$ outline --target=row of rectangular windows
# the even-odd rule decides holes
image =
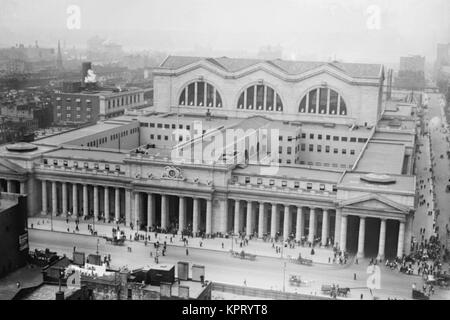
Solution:
[[[369,139],[365,138],[361,138],[351,137],[349,138],[344,136],[342,137],[337,136],[325,135],[325,140],[331,141],[329,140],[333,139],[331,140],[336,141],[348,142],[346,141],[354,142],[365,143]],[[317,138],[318,140],[322,140],[323,139],[323,135],[321,134],[317,134]],[[309,135],[309,139],[313,139],[315,138],[315,134],[311,133]],[[307,135],[306,133],[302,133],[301,136],[302,139],[306,139]],[[292,137],[288,136],[288,141],[292,141]],[[282,141],[282,136],[280,136],[278,141]]]
[[[57,118],[61,118],[62,117],[61,113],[57,113]],[[70,114],[66,114],[66,118],[70,118],[73,116]],[[89,115],[88,113],[86,116],[87,119],[90,119],[91,117],[90,113]],[[81,116],[82,115],[78,114],[76,116],[77,119],[81,118]]]
[[[133,134],[138,132],[139,128],[135,127],[137,128],[132,128],[130,131],[128,130],[114,134],[110,136],[110,140],[113,141],[119,139],[119,137],[124,137],[130,135],[128,134]]]
[[[134,101],[134,103],[139,102],[140,102],[140,96],[138,95],[130,96],[132,95],[127,95],[127,96],[110,100],[108,100],[108,109],[109,109],[126,105],[133,103],[133,99]],[[125,97],[125,101],[124,99]],[[117,100],[117,104],[116,102]]]
[[[308,146],[308,150],[311,152],[315,151],[314,150],[314,146],[313,144],[309,144]],[[300,146],[300,150],[302,151],[306,151],[306,144],[303,144],[303,142]],[[316,147],[316,151],[318,152],[322,152],[322,145],[317,145]],[[331,147],[328,145],[325,146],[325,151],[326,153],[330,153]],[[338,154],[339,153],[339,149],[337,148],[333,148],[333,152],[334,154]],[[343,154],[347,154],[347,149],[343,148],[341,150],[342,155]],[[355,151],[354,149],[350,149],[350,155],[355,155]],[[280,148],[280,154],[281,152],[281,146]]]
[[[71,106],[67,106],[66,109],[67,111],[71,111],[72,109],[72,107]],[[87,107],[86,110],[87,112],[91,112],[92,110],[92,108],[91,107]],[[63,107],[59,105],[56,106],[58,111],[59,110]],[[80,107],[76,107],[76,111],[81,111],[81,108]]]
[[[313,183],[309,182],[305,185],[307,190],[312,190],[313,188]],[[300,188],[300,182],[298,181],[294,181],[293,187],[297,189]],[[245,180],[245,184],[250,184],[251,182],[251,177],[246,175]],[[282,180],[281,182],[281,186],[283,187],[287,187],[288,183],[288,181],[286,180]],[[256,181],[258,185],[264,184],[263,183],[263,179],[258,177]],[[269,183],[270,187],[275,185],[275,179],[271,179],[270,178]],[[319,184],[319,190],[323,191],[327,188],[325,188],[325,184]],[[337,192],[337,186],[332,184],[332,188],[333,192]],[[233,182],[238,182],[239,178],[236,176],[233,177]]]
[[[141,122],[140,125],[142,127],[148,127],[153,128],[158,127],[156,128],[172,129],[176,129],[176,124],[172,124],[152,123]],[[179,129],[183,129],[184,128],[184,124],[180,124],[178,125]],[[186,125],[186,130],[190,130],[190,125]]]
[[[340,167],[345,169],[348,166],[348,168],[352,168],[354,166],[351,164],[347,165],[345,164],[340,164],[340,165],[336,163],[327,163],[315,162],[315,163],[311,161],[308,162],[304,161],[299,161],[300,166],[301,165],[305,165],[314,166],[312,165],[318,166],[331,167],[329,166],[336,168]]]
[[[100,167],[99,163],[94,163],[93,166],[90,166],[90,163],[86,162],[84,162],[83,165],[84,168],[89,169],[90,167],[98,170]],[[68,167],[68,161],[63,159],[62,164],[64,167]],[[56,166],[60,165],[58,160],[56,159],[54,159],[52,163]],[[77,161],[73,161],[73,167],[78,168],[79,166],[78,162]],[[104,169],[106,170],[110,170],[110,165],[108,164],[104,164]],[[120,165],[115,165],[115,171],[119,171],[121,170]],[[46,165],[50,164],[49,163],[49,160],[47,159],[43,159],[43,163]]]

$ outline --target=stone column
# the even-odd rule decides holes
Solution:
[[[193,198],[193,231],[194,235],[198,232],[199,220],[199,199],[197,198]]]
[[[68,206],[67,189],[67,184],[66,182],[62,182],[62,214],[66,216],[67,217]]]
[[[234,234],[239,234],[240,228],[240,200],[235,200],[234,217]]]
[[[405,225],[405,222],[401,221],[400,220],[399,229],[398,238],[397,257],[401,257],[400,258],[403,256],[404,246]]]
[[[207,198],[207,203],[206,220],[206,234],[211,234],[212,232],[212,200],[208,199]]]
[[[120,217],[120,190],[119,188],[115,188],[115,220],[118,221],[119,221]]]
[[[94,185],[93,190],[94,194],[93,195],[94,216],[95,221],[96,220],[98,219],[99,211],[99,207],[98,190],[98,186],[96,185]]]
[[[347,215],[343,215],[342,213],[341,218],[341,222],[340,241],[340,250],[342,251],[346,251],[346,247],[347,229]]]
[[[152,227],[155,223],[154,208],[154,203],[153,194],[150,194],[150,192],[147,196],[147,226],[148,228]]]
[[[264,202],[260,202],[259,205],[259,209],[258,226],[258,236],[259,238],[263,238],[264,228],[264,218],[265,214],[264,209]]]
[[[327,245],[327,241],[329,234],[328,235],[329,225],[329,214],[327,209],[323,209],[323,214],[322,229],[321,240],[322,246],[326,246]]]
[[[297,211],[296,230],[296,241],[301,241],[301,239],[303,235],[303,222],[302,207],[297,207]]]
[[[136,230],[139,230],[140,219],[140,194],[139,192],[135,192],[134,195],[134,219],[133,223]]]
[[[411,242],[412,232],[413,216],[406,216],[405,229],[405,241],[406,243],[404,248],[405,252],[403,252],[407,255],[409,255],[411,250]]]
[[[72,186],[72,200],[73,212],[73,216],[76,217],[78,216],[78,198],[77,189],[77,185],[75,182]]]
[[[358,246],[357,257],[361,258],[364,257],[364,253],[365,235],[365,217],[360,217],[359,229],[358,240]]]
[[[185,228],[185,213],[186,215],[185,206],[185,198],[181,196],[179,198],[179,226],[178,230],[181,235],[182,232]]]
[[[52,181],[52,212],[53,216],[57,216],[57,188],[56,181]]]
[[[46,215],[48,210],[47,201],[47,184],[45,180],[42,180],[42,214],[45,215]]]
[[[286,240],[288,239],[290,231],[290,209],[289,205],[285,205],[284,208],[284,213],[283,232],[283,239]]]
[[[21,181],[20,184],[20,191],[19,189],[20,194],[25,194],[26,192],[25,182],[23,181]]]
[[[315,221],[316,217],[315,208],[311,207],[310,210],[309,228],[308,241],[312,243],[313,243],[315,236]]]
[[[88,202],[88,187],[85,183],[83,186],[83,216],[87,216],[88,214],[88,207],[89,209]]]
[[[274,238],[275,238],[277,232],[276,228],[277,224],[277,218],[278,220],[277,213],[277,204],[273,203],[272,204],[271,221],[271,237]]]
[[[11,180],[7,180],[7,193],[13,193],[13,186],[12,182],[14,181]]]
[[[377,259],[384,259],[385,253],[385,246],[386,228],[386,219],[383,219],[382,217],[380,225],[379,243],[379,247],[378,252]]]
[[[163,229],[167,229],[168,225],[168,221],[167,204],[167,200],[166,195],[162,194],[161,197],[161,228]]]
[[[251,235],[252,233],[252,201],[247,201],[247,209],[246,226],[246,235]]]
[[[108,222],[110,218],[110,213],[109,196],[109,188],[110,187],[106,186],[104,188],[104,210],[105,220]]]
[[[334,237],[334,241],[333,246],[337,246],[339,249],[340,243],[340,237],[341,225],[341,221],[342,213],[341,215],[342,210],[341,208],[337,208],[335,212],[335,220]]]

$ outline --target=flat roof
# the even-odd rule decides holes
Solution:
[[[395,174],[401,174],[402,172],[405,149],[404,144],[395,144],[387,143],[369,142],[362,156],[357,165],[356,169],[359,171],[378,173]]]
[[[25,297],[24,296],[23,300],[55,300],[56,298],[56,294],[59,290],[59,286],[55,285],[43,284],[37,288]],[[70,296],[70,295],[78,290],[79,289],[70,289],[65,286],[61,286],[61,291],[63,291],[66,297]]]
[[[388,193],[391,191],[399,191],[408,192],[414,195],[415,191],[415,176],[400,175],[390,174],[389,176],[395,179],[397,181],[392,184],[384,184],[370,183],[359,179],[367,173],[363,172],[347,172],[344,176],[340,184],[344,187],[355,187],[369,189],[375,189],[381,192]]]
[[[117,150],[111,151],[100,150],[96,148],[91,149],[87,148],[66,148],[60,149],[46,153],[45,156],[49,157],[66,158],[85,160],[106,161],[122,162],[124,159],[128,157],[128,152],[124,153]]]
[[[311,180],[328,181],[337,183],[342,174],[342,171],[325,169],[312,168],[296,165],[288,166],[290,165],[280,165],[277,170],[276,174],[272,175],[274,177],[290,179],[300,179]],[[244,175],[257,176],[261,175],[261,169],[262,165],[249,165],[244,168],[237,168],[233,170],[233,174],[240,174]]]
[[[90,91],[91,90],[85,90],[77,92],[65,92],[61,91],[56,94],[63,95],[75,95],[96,96],[108,96],[121,95],[129,93],[135,93],[140,91],[144,91],[144,89],[138,88],[127,88],[127,90],[120,91],[114,92],[112,89],[100,88],[99,89]]]
[[[47,138],[39,139],[34,141],[33,144],[39,145],[43,145],[58,146],[63,144],[67,144],[75,140],[86,137],[112,129],[120,127],[128,123],[117,122],[113,121],[107,121],[105,122],[100,122],[96,124],[89,126],[55,135]]]
[[[180,280],[180,284],[179,285],[177,280],[172,284],[171,291],[171,295],[174,296],[179,296],[179,287],[182,286],[189,287],[189,298],[195,299],[198,298],[205,288],[202,286],[201,282],[194,281],[190,280],[186,281],[184,280]],[[144,286],[144,290],[152,291],[156,292],[160,292],[160,286],[148,285]]]

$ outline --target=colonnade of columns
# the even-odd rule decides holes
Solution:
[[[135,192],[134,195],[134,218],[135,225],[144,221],[139,220],[144,214],[140,205],[142,200],[141,197],[145,195],[147,196],[147,201],[146,224],[148,227],[156,225],[155,194],[151,193]],[[202,201],[206,202],[206,207],[205,234],[212,234],[212,200],[206,198],[192,197],[192,233],[197,234],[200,230],[200,225],[201,203]],[[169,200],[169,196],[165,194],[160,194],[161,199],[160,214],[160,228],[167,231],[170,227],[170,222],[169,215],[171,204]],[[187,227],[187,201],[188,197],[182,196],[178,196],[178,224],[177,229],[179,233],[183,232]]]
[[[330,239],[338,235],[339,239],[335,239],[341,251],[347,251],[347,234],[348,214],[337,213],[334,217],[335,226],[334,233],[330,238],[330,210],[326,208],[321,208],[291,205],[272,202],[244,200],[231,200],[231,204],[234,204],[233,221],[231,229],[234,234],[244,232],[248,235],[257,235],[260,239],[266,235],[272,238],[280,235],[286,240],[294,235],[296,241],[302,240],[307,232],[307,240],[311,243],[319,237],[322,245],[330,244]],[[132,192],[133,199],[128,199],[134,203],[132,210],[134,219],[123,211],[131,210],[131,205],[122,210],[121,201],[122,188],[82,184],[81,211],[79,204],[79,184],[74,183],[41,180],[42,186],[42,214],[49,214],[48,191],[48,184],[51,184],[51,214],[55,216],[59,214],[68,215],[70,202],[73,215],[77,216],[81,215],[85,216],[89,215],[89,208],[95,219],[99,219],[100,205],[100,193],[103,189],[103,217],[108,221],[113,218],[117,221],[127,216],[127,225],[131,222],[136,225],[146,222],[147,226],[152,226],[156,225],[155,194],[143,192]],[[192,197],[192,232],[196,235],[200,230],[200,223],[204,222],[205,234],[211,234],[213,230],[213,204],[210,198]],[[187,196],[178,196],[178,232],[181,232],[187,228]],[[167,231],[170,225],[169,216],[169,196],[165,194],[160,194],[161,199],[160,212],[160,228]],[[357,257],[363,257],[365,248],[366,217],[357,215],[359,222]],[[379,233],[378,258],[384,258],[385,254],[386,232],[386,218],[381,218]],[[404,251],[405,221],[399,220],[399,227],[397,249],[397,256],[402,256]],[[220,213],[227,217],[220,222],[220,232],[228,233],[228,209],[225,205],[225,211]],[[146,218],[142,208],[142,198],[145,194],[147,198],[147,207]],[[305,215],[308,211],[304,212],[303,208],[309,208],[309,220],[308,227],[305,223]],[[200,214],[202,208],[206,207],[205,220],[203,221]],[[320,233],[316,233],[320,216],[322,221]],[[72,188],[72,199],[69,200],[68,186]],[[25,183],[21,184],[21,189],[25,190]],[[110,206],[111,199],[114,198],[114,205]],[[57,192],[60,183],[61,192]],[[62,194],[59,202],[58,194]],[[280,221],[284,221],[281,229]],[[294,216],[296,219],[294,226],[293,222]]]
[[[91,207],[91,211],[96,219],[99,219],[100,205],[100,186],[96,185],[91,186],[91,192],[89,192],[90,185],[86,184],[63,182],[41,180],[42,214],[46,214],[50,213],[54,216],[61,214],[66,217],[70,211],[75,216],[85,216],[89,215],[89,208]],[[105,220],[109,221],[112,218],[119,221],[123,214],[120,204],[121,188],[115,188],[106,186],[102,186],[104,194],[102,206]],[[110,200],[110,191],[114,190],[114,209],[111,213]],[[49,208],[48,197],[48,190],[50,184],[51,196],[51,208]],[[81,199],[81,206],[79,206],[80,202],[79,191],[80,186],[82,188]],[[90,193],[92,196],[94,205],[90,206]],[[58,186],[60,186],[61,194],[60,199],[58,196]],[[70,185],[72,191],[70,196],[68,189]],[[70,203],[71,208],[68,207]],[[112,213],[114,217],[111,216]]]
[[[365,246],[366,236],[365,238],[366,224],[366,217],[362,216],[357,216],[359,220],[358,242],[357,251],[357,257],[364,257]],[[380,218],[380,224],[378,246],[378,250],[377,259],[384,259],[385,255],[386,232],[386,228],[387,218]],[[347,237],[348,215],[342,214],[341,219],[340,242],[339,249],[343,251],[347,251]],[[404,243],[405,235],[405,223],[403,220],[399,220],[399,229],[397,243],[397,257],[401,257],[405,251]]]
[[[312,243],[317,237],[316,231],[317,229],[317,216],[322,212],[322,225],[320,234],[321,238],[321,244],[325,246],[330,238],[329,209],[325,208],[319,208],[289,205],[274,203],[267,203],[263,201],[258,202],[256,207],[254,201],[242,200],[234,200],[234,217],[233,232],[236,234],[243,232],[248,235],[253,235],[256,233],[260,239],[266,234],[273,238],[281,234],[286,241],[290,236],[294,234],[293,229],[295,228],[295,241],[301,241],[305,234],[304,214],[302,208],[309,208],[309,223],[308,227],[307,240]],[[258,208],[258,223],[256,227],[255,219],[256,214],[252,213]],[[280,230],[280,221],[283,217],[283,223],[282,230]],[[242,222],[245,214],[245,226]],[[296,217],[295,227],[293,223],[294,217]]]

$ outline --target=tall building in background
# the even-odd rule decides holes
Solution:
[[[415,90],[420,90],[424,88],[426,83],[425,78],[425,57],[417,55],[412,55],[414,56],[400,57],[400,67],[397,76],[395,80],[395,87],[404,89]]]
[[[446,92],[450,82],[450,43],[445,44],[437,44],[437,54],[435,66],[435,77],[436,85],[440,88],[441,92]]]

